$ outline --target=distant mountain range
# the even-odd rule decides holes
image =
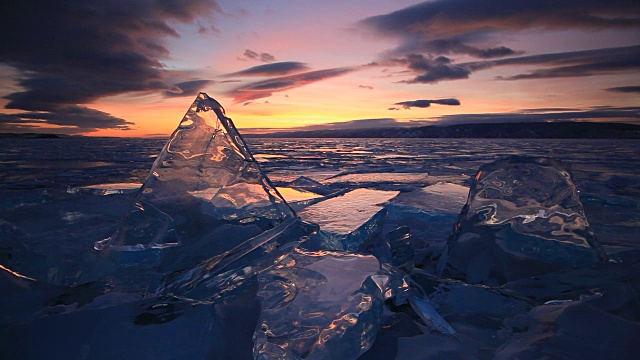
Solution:
[[[64,135],[53,134],[43,133],[0,133],[0,139],[53,139],[66,138],[70,136]]]
[[[249,134],[244,136],[249,137],[288,138],[516,138],[583,139],[640,139],[640,125],[620,123],[570,122],[532,122],[528,123],[487,123],[461,124],[445,126],[398,127],[362,129],[323,130],[278,132],[264,134]]]

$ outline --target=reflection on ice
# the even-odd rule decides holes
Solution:
[[[262,306],[261,314],[254,337],[254,357],[263,359],[284,359],[307,358],[321,359],[354,358],[367,351],[375,339],[382,310],[382,295],[378,287],[370,277],[379,271],[379,263],[374,256],[321,251],[317,252],[308,252],[296,250],[271,270],[259,275],[259,288],[258,293]]]
[[[468,201],[459,217],[447,246],[447,250],[440,259],[439,270],[449,276],[470,282],[494,285],[525,277],[535,276],[565,268],[593,265],[603,260],[604,255],[589,226],[569,169],[561,163],[551,159],[513,156],[480,167],[471,187]]]
[[[366,185],[382,183],[405,184],[428,184],[432,179],[425,173],[359,173],[355,174],[351,174],[339,175],[326,180],[326,184],[351,184]]]
[[[88,193],[94,195],[103,195],[124,194],[128,194],[133,193],[141,189],[142,183],[107,183],[105,184],[98,184],[81,187],[73,188],[68,189],[67,192],[71,193],[75,193],[79,191]]]
[[[307,191],[322,195],[329,195],[335,191],[323,184],[308,177],[304,176],[301,176],[290,182],[286,184],[287,186],[295,189]]]
[[[398,191],[388,191],[374,190],[361,188],[349,192],[343,195],[328,199],[303,209],[299,214],[303,220],[320,225],[321,229],[317,237],[319,242],[316,246],[322,249],[356,251],[366,239],[378,229],[378,222],[384,218],[383,203],[397,195]]]
[[[394,205],[418,208],[423,212],[437,214],[451,214],[458,215],[465,203],[469,192],[469,188],[460,185],[448,183],[438,183],[410,192],[402,193],[392,200]]]
[[[411,229],[411,233],[420,247],[429,247],[427,255],[435,255],[431,252],[440,253],[448,238],[459,214],[466,201],[469,189],[460,185],[448,183],[439,183],[411,191],[401,193],[392,200],[387,208],[387,223],[396,226],[406,226]]]
[[[306,202],[315,199],[321,198],[323,196],[309,191],[299,190],[293,188],[285,187],[275,187],[278,191],[289,204],[299,202]]]

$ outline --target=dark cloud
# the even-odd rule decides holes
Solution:
[[[244,59],[260,61],[262,62],[269,63],[276,61],[276,59],[272,54],[266,53],[259,53],[249,49],[246,49],[244,53],[242,58]]]
[[[395,51],[395,55],[410,52],[432,51],[437,54],[461,53],[482,58],[496,57],[510,55],[513,50],[499,46],[479,47],[491,43],[502,33],[535,29],[562,30],[579,29],[583,30],[624,29],[640,26],[640,3],[636,1],[622,0],[611,0],[604,4],[598,0],[517,1],[507,0],[482,1],[470,0],[437,0],[425,2],[386,14],[367,18],[361,21],[360,26],[380,36],[392,36],[400,38],[402,43]]]
[[[383,65],[398,65],[408,67],[413,73],[418,74],[414,79],[401,81],[407,83],[436,83],[443,80],[448,80],[467,79],[473,70],[473,67],[469,65],[460,65],[454,64],[452,60],[443,56],[436,57],[430,56],[425,56],[421,54],[409,54],[402,58],[397,58],[384,62]]]
[[[235,102],[238,103],[269,97],[275,92],[285,91],[330,78],[340,76],[356,70],[354,68],[348,67],[341,68],[327,69],[308,72],[265,80],[256,82],[237,88],[229,93],[229,96],[233,97]]]
[[[372,90],[374,88],[371,86],[364,85],[360,85],[357,87],[364,89]]]
[[[497,60],[492,63],[485,63],[486,67],[506,65],[528,65],[526,64],[545,66],[541,69],[534,70],[529,73],[499,78],[505,80],[539,79],[544,78],[571,77],[589,76],[614,72],[633,71],[640,69],[640,46],[623,47],[593,50],[528,56]]]
[[[211,80],[193,80],[174,84],[170,90],[165,91],[164,94],[167,97],[194,96],[197,95],[204,87],[215,82]]]
[[[575,108],[562,108],[556,107],[558,108],[541,108],[525,109],[521,109],[516,112],[521,113],[530,113],[549,112],[563,112],[578,111],[582,111],[581,109]]]
[[[212,32],[218,34],[220,33],[220,31],[216,26],[211,24],[207,26],[206,26],[198,21],[198,33],[201,34],[206,34],[210,32]]]
[[[605,90],[613,92],[630,93],[635,93],[640,92],[640,86],[624,86],[620,87],[616,87],[610,88],[605,89]]]
[[[397,111],[401,109],[394,107],[390,107],[386,110],[393,111]]]
[[[640,107],[621,107],[600,106],[587,109],[582,109],[570,111],[548,111],[548,109],[529,109],[529,111],[522,111],[507,113],[465,114],[444,115],[438,119],[437,123],[441,125],[445,125],[469,123],[502,123],[525,122],[569,121],[602,121],[615,122],[640,123]]]
[[[31,116],[33,111],[49,112],[50,116],[41,116],[45,123],[53,123],[63,115],[78,121],[90,121],[87,116],[71,115],[78,109],[78,105],[90,103],[100,98],[135,91],[168,91],[173,88],[166,79],[180,76],[166,69],[163,62],[170,55],[163,42],[165,38],[179,36],[172,23],[190,23],[201,17],[221,10],[214,0],[87,1],[81,0],[55,1],[35,0],[12,2],[4,5],[0,17],[0,32],[5,35],[0,38],[0,62],[11,66],[21,71],[17,83],[23,90],[7,95],[8,103],[5,108],[25,110],[24,118]],[[105,121],[100,124],[111,124],[118,129],[120,124]],[[84,124],[76,123],[77,128],[84,128]]]
[[[393,105],[401,105],[405,109],[409,109],[412,107],[426,108],[431,106],[431,104],[450,105],[456,106],[460,104],[459,100],[452,98],[446,98],[448,99],[430,100],[421,100],[405,101],[396,103]]]
[[[0,114],[0,129],[5,130],[16,130],[34,128],[44,124],[55,125],[67,130],[66,133],[75,133],[90,132],[102,129],[132,130],[128,125],[133,125],[133,123],[98,110],[88,108],[84,106],[69,105],[64,107],[59,108],[54,112],[46,112],[32,111],[15,114]]]
[[[480,61],[457,64],[451,59],[443,56],[436,57],[417,54],[409,54],[404,57],[391,59],[379,62],[377,66],[389,66],[393,65],[406,67],[415,75],[414,79],[401,81],[407,83],[435,83],[445,80],[468,79],[472,72],[500,66],[517,65],[528,65],[542,67],[529,73],[497,78],[503,80],[518,80],[548,78],[589,76],[617,72],[636,72],[640,67],[640,46],[623,47],[544,54],[506,58],[488,61]]]
[[[462,40],[457,38],[453,38],[451,39],[438,39],[430,41],[424,43],[423,50],[431,53],[448,55],[449,54],[464,54],[483,59],[497,58],[515,55],[520,53],[509,48],[502,46],[490,48],[484,48],[484,49],[464,44]]]
[[[289,61],[290,62],[280,62],[274,63],[255,66],[241,71],[229,74],[226,76],[280,76],[287,75],[303,71],[308,70],[308,67],[305,63]]]

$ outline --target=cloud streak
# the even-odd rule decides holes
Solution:
[[[295,73],[301,72],[309,69],[306,63],[289,61],[290,62],[280,62],[274,63],[255,66],[241,71],[236,72],[226,75],[230,77],[233,76],[280,76],[289,75]]]
[[[46,124],[59,126],[66,130],[65,133],[78,133],[91,132],[104,129],[131,130],[133,123],[98,110],[88,108],[84,106],[70,105],[59,109],[54,112],[44,112],[32,111],[15,114],[0,114],[0,129],[5,130],[26,130],[37,128],[41,125]]]
[[[235,103],[241,103],[262,98],[270,97],[274,93],[289,90],[320,81],[346,74],[356,70],[350,66],[341,68],[327,69],[301,73],[293,75],[278,77],[256,82],[239,87],[231,91],[228,95],[232,97]]]
[[[405,109],[409,109],[412,107],[426,108],[431,106],[431,104],[438,104],[443,105],[456,106],[460,105],[460,101],[456,99],[452,98],[446,98],[448,99],[430,100],[418,100],[398,102],[393,105],[401,105]]]
[[[605,89],[605,90],[613,92],[626,93],[640,93],[640,86],[623,86],[621,87],[617,87],[609,88]]]
[[[501,66],[523,66],[527,65],[541,67],[530,72],[504,77],[498,77],[499,80],[520,80],[567,77],[579,77],[626,72],[634,72],[640,69],[640,46],[623,47],[599,49],[523,56],[487,61],[479,61],[456,64],[452,59],[442,56],[436,57],[417,54],[409,54],[404,57],[386,60],[378,63],[379,66],[402,66],[407,68],[415,75],[412,79],[400,81],[406,83],[435,83],[448,80],[468,79],[473,72]]]
[[[533,65],[544,66],[545,68],[534,70],[528,73],[501,78],[507,80],[539,79],[544,78],[570,77],[589,76],[616,72],[637,71],[640,67],[640,46],[623,47],[549,54],[545,54],[504,59],[483,63],[476,63],[475,67],[480,68],[509,65]]]
[[[174,84],[171,89],[164,92],[165,97],[195,96],[205,87],[210,84],[216,83],[212,80],[193,80]]]
[[[436,119],[438,125],[447,125],[471,123],[504,123],[527,122],[568,121],[598,121],[619,122],[640,124],[640,107],[624,107],[599,106],[586,109],[577,109],[566,111],[548,111],[554,109],[534,109],[522,110],[517,112],[503,113],[469,114],[459,114],[445,115]]]

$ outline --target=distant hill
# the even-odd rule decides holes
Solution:
[[[401,127],[362,129],[299,131],[244,135],[250,137],[289,138],[519,138],[532,139],[536,138],[565,139],[640,139],[640,125],[620,123],[567,122],[533,122],[529,123],[489,123],[461,124],[445,126]]]
[[[52,134],[42,133],[0,133],[0,139],[53,139],[66,138],[69,136],[63,135]]]

